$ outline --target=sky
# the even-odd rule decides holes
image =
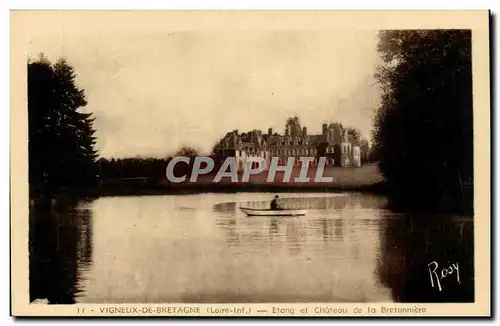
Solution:
[[[123,157],[144,156],[167,157],[183,146],[193,146],[201,152],[209,151],[214,144],[229,131],[237,129],[241,132],[259,129],[265,132],[271,127],[276,132],[283,133],[286,117],[297,115],[310,134],[320,133],[322,123],[341,121],[344,125],[357,128],[366,139],[370,137],[374,111],[378,104],[380,91],[373,76],[379,59],[376,49],[377,30],[293,28],[223,28],[216,29],[179,26],[155,16],[147,21],[132,16],[101,19],[65,14],[47,16],[31,24],[27,34],[28,56],[36,58],[41,51],[52,62],[63,56],[76,71],[76,84],[85,91],[88,105],[80,111],[94,113],[98,150],[102,157]]]

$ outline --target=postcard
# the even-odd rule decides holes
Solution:
[[[490,14],[486,11],[60,11],[11,10],[11,282],[12,316],[221,317],[487,317],[491,316],[490,231]]]

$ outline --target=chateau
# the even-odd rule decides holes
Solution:
[[[295,165],[300,165],[299,157],[315,157],[311,165],[316,167],[319,157],[326,157],[326,166],[357,167],[361,166],[361,159],[360,146],[352,135],[347,132],[340,123],[322,124],[322,135],[309,135],[306,127],[301,127],[298,117],[288,119],[285,128],[285,135],[280,135],[269,128],[267,134],[256,129],[242,134],[237,130],[227,133],[215,147],[214,155],[222,159],[229,156],[235,157],[238,163],[238,169],[243,169],[245,163],[249,157],[260,157],[265,159],[269,164],[272,157],[279,157],[279,165],[286,165],[288,157],[295,157]]]

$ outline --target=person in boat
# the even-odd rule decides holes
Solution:
[[[283,209],[278,203],[279,196],[277,194],[271,202],[270,207],[271,205],[271,210],[283,210]]]

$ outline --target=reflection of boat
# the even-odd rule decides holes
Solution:
[[[248,208],[240,207],[240,210],[246,214],[248,216],[299,216],[307,214],[307,210],[299,209],[284,209],[278,210],[264,209],[260,209]]]

